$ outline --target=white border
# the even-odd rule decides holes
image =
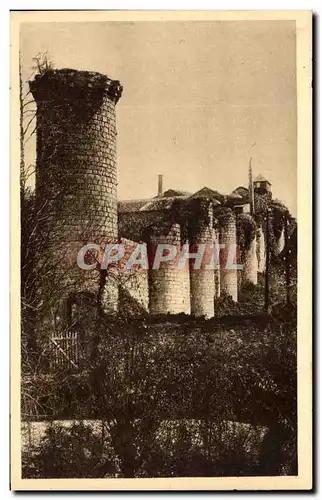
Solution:
[[[239,489],[252,489],[254,486],[254,480],[263,479],[262,484],[262,488],[264,485],[267,489],[268,480],[270,489],[283,489],[283,481],[291,478],[270,478],[269,480],[267,478],[238,478],[234,487]],[[310,188],[310,177],[309,172],[304,170],[300,172],[298,180],[301,187],[301,194],[298,198],[299,204],[299,214],[302,208],[310,208],[302,206],[310,195],[308,191],[303,192],[302,188],[306,186],[309,191]],[[308,267],[310,270],[311,240],[310,230],[303,241],[302,240],[301,254],[306,265],[306,274]],[[135,479],[131,480],[116,480],[108,480],[113,483],[113,488],[121,487],[123,489],[141,488],[137,482],[142,482],[142,486],[144,489],[144,482],[152,480],[139,480]],[[72,489],[78,489],[97,488],[101,489],[101,485],[97,485],[102,480],[73,480]],[[171,484],[169,484],[169,480],[158,480],[154,479],[153,482],[158,481],[158,485],[154,484],[156,489],[173,489],[182,488],[182,480],[175,478],[171,480]],[[300,417],[307,416],[307,410],[310,406],[310,391],[306,391],[306,394],[302,394],[304,399],[300,400]],[[310,307],[308,307],[306,317],[304,321],[305,331],[307,343],[306,346],[306,354],[309,355],[310,351],[310,338],[309,331],[307,326],[310,322]],[[311,136],[311,131],[307,125],[309,121],[309,116],[304,116],[307,110],[303,109],[302,117],[299,118],[304,120],[304,125],[307,129],[305,140],[310,144]],[[306,154],[299,146],[298,157],[298,161],[307,164],[308,159]],[[42,489],[50,487],[49,480],[39,480],[37,483],[37,489]],[[290,14],[291,13],[279,12],[269,12],[270,16],[275,19],[281,16]],[[203,485],[202,489],[208,489],[210,480],[213,484],[214,479],[206,478],[207,479],[202,479]],[[22,486],[22,489],[26,489],[32,480],[25,480],[24,485],[15,483],[14,485],[15,489]],[[216,478],[218,484],[216,488],[225,489],[223,484],[224,478]],[[12,245],[11,254],[13,261],[18,257],[17,250]],[[189,478],[184,480],[185,484],[185,488],[189,488],[191,483],[195,479]],[[263,12],[259,11],[252,13],[257,20],[263,16]],[[298,477],[294,484],[294,488],[301,488],[302,483]],[[179,19],[186,19],[187,13],[183,12],[177,14]],[[202,19],[202,16],[207,13],[195,12],[197,18]],[[118,12],[112,12],[112,18],[116,19],[120,13]],[[238,12],[248,18],[249,18],[250,12]],[[64,483],[69,480],[60,480],[60,485],[65,489]],[[75,18],[80,18],[84,13],[75,13]],[[231,13],[223,12],[220,14],[225,18],[227,14],[231,16]],[[61,13],[52,13],[52,17],[51,20],[55,20],[55,16]],[[310,306],[310,296],[306,296],[306,301]],[[92,7],[97,8],[97,3],[102,3],[94,1]],[[162,13],[163,18],[166,19],[169,13]],[[310,217],[310,212],[309,209],[304,218]],[[56,2],[55,9],[60,8],[59,5],[60,2]],[[308,92],[307,96],[309,99],[309,89],[304,89],[304,92]],[[37,13],[29,13],[31,18],[35,14],[37,18]],[[309,468],[310,464],[308,462],[303,465]],[[94,14],[100,16],[101,20],[102,12]],[[77,8],[83,8],[79,2]],[[305,218],[302,219],[302,224],[305,224]],[[305,446],[304,440],[301,445],[299,442],[300,447],[304,445]],[[301,216],[299,216],[299,226],[301,221]],[[31,489],[35,489],[35,484],[33,484]],[[142,17],[144,18],[146,13],[142,13]],[[11,224],[18,221],[11,220]],[[310,368],[306,364],[304,369]],[[309,440],[308,434],[305,441]],[[274,2],[269,6],[273,7]],[[292,15],[297,15],[294,11]],[[171,7],[174,7],[173,1]],[[246,480],[243,485],[243,479]],[[199,6],[203,6],[201,2]],[[162,7],[166,7],[165,3]],[[5,197],[1,199],[5,201]],[[301,317],[299,321],[303,321]],[[181,480],[181,485],[178,484]],[[87,482],[86,487],[84,482]],[[227,2],[225,6],[227,9]],[[16,319],[14,316],[12,319]],[[258,3],[256,5],[258,8]]]

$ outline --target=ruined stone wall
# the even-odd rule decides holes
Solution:
[[[70,289],[82,291],[87,290],[97,294],[102,285],[99,269],[91,272],[79,269],[76,263],[77,253],[84,244],[91,242],[101,244],[118,238],[117,209],[117,181],[115,105],[122,94],[122,88],[118,82],[98,73],[85,72],[66,69],[50,71],[36,77],[30,84],[30,89],[37,104],[37,155],[36,178],[36,199],[42,215],[39,231],[40,237],[44,239],[43,252],[47,249],[48,255],[56,258],[62,275],[57,284],[62,297],[68,295]],[[117,285],[113,279],[110,286],[106,286],[104,291],[107,307],[117,308]]]
[[[237,240],[236,231],[236,218],[234,214],[231,214],[225,221],[225,222],[220,228],[220,244],[225,245],[225,246],[220,252],[220,267],[221,289],[221,293],[223,292],[232,297],[234,301],[238,300],[237,268],[229,268],[229,259],[230,252],[234,252],[234,248],[237,254],[237,248],[236,244]],[[237,263],[237,256],[235,253],[235,258],[230,263],[236,265]]]
[[[258,231],[257,240],[257,248],[258,268],[258,272],[263,273],[266,269],[266,244],[264,232],[262,226],[260,226]]]
[[[125,315],[138,315],[141,313],[148,312],[149,304],[148,271],[147,250],[147,245],[144,243],[139,243],[123,238],[120,240],[125,249],[124,256],[119,267],[120,306]],[[139,264],[135,264],[128,270],[127,265],[134,254]],[[140,258],[143,261],[139,262]],[[136,254],[136,249],[138,253]]]
[[[177,269],[178,259],[181,253],[181,233],[179,224],[173,224],[170,230],[165,234],[156,234],[152,235],[149,243],[149,310],[151,314],[174,314],[183,313],[190,314],[190,303],[189,294],[190,290],[189,283],[189,272],[188,261],[182,269]],[[160,243],[168,244],[176,246],[177,250],[177,257],[171,261],[167,262],[161,262],[160,266],[157,270],[152,268],[157,248]]]
[[[146,230],[151,226],[160,225],[167,218],[163,210],[155,210],[151,211],[139,211],[119,213],[118,218],[119,238],[126,238],[130,240],[138,242],[142,240],[146,235]]]
[[[278,237],[277,248],[277,253],[280,254],[283,250],[285,246],[285,234],[284,227],[281,232],[279,239]]]
[[[206,246],[202,263],[199,270],[194,268],[194,260],[191,258],[190,267],[191,301],[191,313],[196,316],[205,316],[206,318],[210,318],[214,316],[214,305],[215,287],[214,268],[207,269],[207,267],[210,263],[215,237],[214,231],[212,227],[212,220],[208,223],[201,221],[194,235],[191,251],[195,251],[198,245],[202,244]]]
[[[248,281],[256,285],[258,281],[258,270],[257,247],[257,241],[256,236],[252,241],[249,249],[245,250],[244,255],[244,262],[242,262],[243,266],[242,275],[242,279],[244,282]]]

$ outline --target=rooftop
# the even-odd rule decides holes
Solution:
[[[271,185],[271,182],[262,175],[260,173],[254,180],[254,182],[266,182]]]
[[[180,190],[169,189],[162,194],[149,199],[144,199],[122,200],[118,202],[118,209],[119,213],[156,211],[171,210],[173,203],[179,200],[204,199],[210,200],[215,205],[219,205],[228,202],[235,204],[241,204],[248,203],[248,196],[244,196],[241,193],[234,191],[228,195],[221,194],[221,193],[206,186],[194,193],[192,193]],[[246,194],[249,192],[244,187]]]

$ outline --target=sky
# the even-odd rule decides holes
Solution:
[[[295,22],[290,21],[187,21],[154,22],[22,23],[20,35],[22,78],[27,81],[32,72],[32,58],[38,53],[46,51],[57,69],[64,68],[98,71],[121,81],[124,88],[122,97],[117,105],[118,153],[118,199],[148,198],[157,195],[158,174],[164,175],[164,189],[179,189],[194,192],[205,186],[227,194],[240,185],[248,186],[248,164],[251,155],[254,177],[260,173],[272,182],[273,196],[284,202],[296,217],[297,176],[296,44]],[[35,162],[35,138],[31,137],[26,146],[26,162]]]

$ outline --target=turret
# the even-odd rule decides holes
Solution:
[[[48,71],[35,77],[30,83],[30,89],[37,105],[37,153],[36,176],[36,201],[41,214],[38,230],[39,236],[45,241],[38,257],[38,263],[47,261],[57,273],[54,291],[60,298],[61,302],[65,301],[71,292],[76,293],[87,292],[97,297],[102,285],[102,278],[99,268],[92,271],[86,271],[77,267],[77,252],[87,243],[103,244],[118,238],[117,211],[117,183],[115,106],[122,94],[122,86],[117,82],[100,73],[67,69]],[[103,295],[109,313],[117,310],[117,287],[115,283],[110,288],[106,286]],[[39,286],[43,294],[49,293],[51,284],[49,282],[53,277],[51,273],[42,276]]]

